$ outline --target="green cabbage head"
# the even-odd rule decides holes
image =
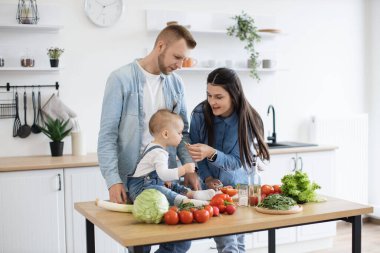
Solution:
[[[136,197],[133,206],[133,214],[136,219],[141,222],[150,223],[156,223],[156,224],[160,223],[165,213],[169,208],[169,203],[167,199],[164,194],[163,194],[157,190],[153,189],[146,189]]]

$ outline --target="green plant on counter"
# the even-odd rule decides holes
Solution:
[[[54,142],[60,142],[71,132],[72,128],[68,129],[66,129],[70,119],[69,119],[65,121],[57,119],[54,120],[50,118],[45,122],[44,123],[44,127],[40,126],[41,131]]]
[[[64,51],[65,50],[57,47],[52,47],[48,49],[47,55],[48,55],[50,59],[59,59],[59,58],[62,54]]]
[[[244,48],[248,51],[249,55],[249,61],[250,59],[249,67],[251,68],[250,75],[255,79],[260,80],[257,70],[259,64],[257,58],[258,60],[259,53],[256,51],[255,44],[261,40],[261,38],[258,33],[257,27],[255,26],[255,22],[253,18],[243,11],[242,13],[231,18],[237,22],[232,26],[227,28],[227,35],[234,36],[238,38],[242,41],[246,43]]]

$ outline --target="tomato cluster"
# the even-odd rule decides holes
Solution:
[[[231,196],[227,194],[222,193],[220,194],[216,194],[212,199],[211,198],[210,205],[217,208],[221,214],[225,212],[230,215],[234,213],[236,211],[236,207],[235,204],[234,204]]]
[[[274,194],[280,194],[282,193],[280,185],[271,185],[265,184],[261,186],[261,198],[262,200],[267,196]]]
[[[186,224],[190,224],[194,222],[200,223],[204,223],[208,221],[211,217],[220,215],[220,213],[226,213],[230,215],[236,212],[236,207],[233,202],[232,197],[228,194],[221,193],[215,195],[211,200],[209,205],[207,205],[200,207],[195,207],[192,203],[188,203],[180,205],[179,207],[175,206],[170,207],[168,211],[164,215],[164,222],[169,225],[174,225],[179,223]],[[230,191],[230,194],[235,195],[233,191]],[[228,189],[236,190],[232,188],[228,188]]]
[[[200,223],[204,223],[208,221],[210,217],[219,215],[219,213],[215,212],[213,207],[209,205],[204,206],[200,207],[195,207],[192,205],[186,205],[185,203],[185,205],[181,207],[173,206],[169,208],[169,211],[164,214],[164,222],[169,225],[174,225],[179,223],[186,224],[190,224],[194,222]]]

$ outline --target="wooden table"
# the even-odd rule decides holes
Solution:
[[[214,217],[204,224],[192,224],[186,225],[182,224],[170,226],[163,224],[145,224],[139,223],[134,219],[132,214],[121,213],[109,211],[95,206],[95,202],[87,202],[75,203],[75,209],[86,218],[87,248],[87,252],[91,253],[95,252],[95,244],[94,225],[100,228],[112,238],[125,247],[133,247],[136,252],[142,252],[141,246],[159,244],[159,243],[208,238],[216,236],[268,230],[268,252],[275,253],[275,229],[338,220],[342,220],[352,223],[352,252],[357,253],[361,252],[361,215],[374,212],[372,207],[335,198],[327,197],[327,201],[320,203],[311,203],[303,205],[304,210],[301,213],[288,215],[271,215],[258,213],[253,208],[247,207],[239,207],[234,215],[223,215],[219,217]]]

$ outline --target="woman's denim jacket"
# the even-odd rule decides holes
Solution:
[[[213,125],[215,137],[215,143],[213,146],[218,152],[216,160],[213,162],[208,161],[208,159],[204,159],[197,163],[199,176],[203,181],[210,176],[221,181],[225,185],[235,186],[238,184],[248,184],[248,173],[241,164],[238,139],[239,132],[238,127],[238,117],[236,111],[232,115],[226,118],[215,117],[213,121]],[[208,135],[205,126],[205,119],[203,111],[203,104],[200,104],[193,110],[191,120],[190,133],[190,137],[193,144],[198,143],[208,144]]]
[[[146,80],[144,75],[136,61],[135,61],[112,72],[107,81],[103,102],[98,143],[98,157],[100,169],[108,188],[117,183],[127,183],[127,176],[132,174],[135,169],[141,150],[144,121],[143,98],[143,86]],[[169,152],[169,168],[177,167],[176,158],[176,152],[182,164],[186,163],[193,162],[185,146],[183,141],[189,142],[187,110],[184,95],[183,82],[177,74],[173,73],[169,75],[160,74],[164,80],[163,86],[166,108],[175,112],[181,116],[184,122],[183,140],[177,148],[170,147],[166,150]]]

